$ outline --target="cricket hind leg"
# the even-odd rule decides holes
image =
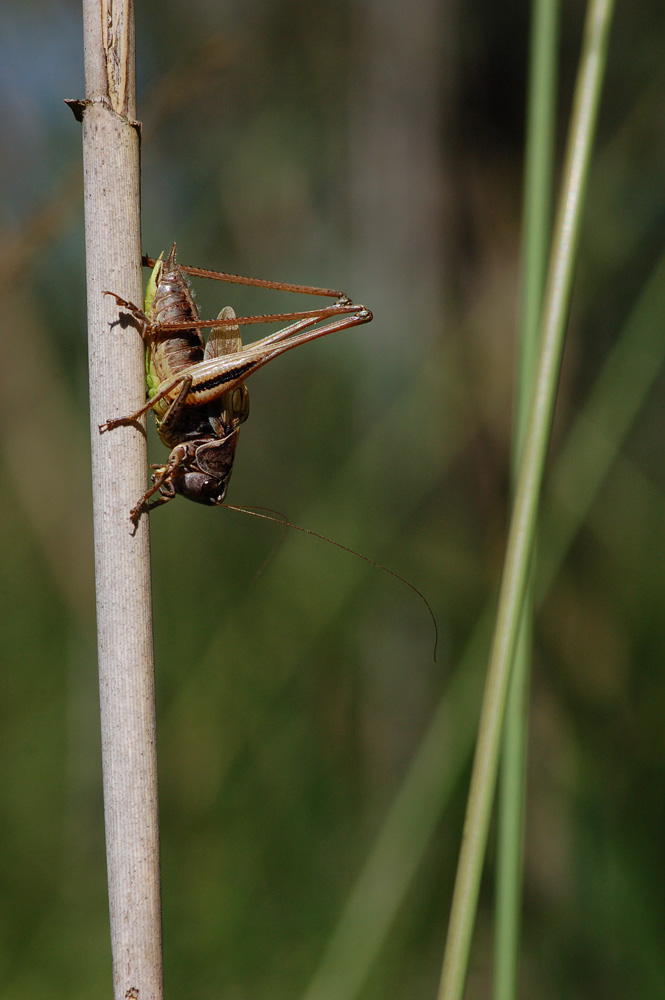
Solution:
[[[350,301],[344,292],[320,287],[288,283],[272,280],[256,278],[188,266],[178,263],[178,267],[187,274],[219,281],[281,291],[293,292],[299,294],[316,295]],[[157,261],[147,255],[143,255],[142,260],[143,266],[154,267]]]
[[[373,318],[372,312],[364,306],[346,301],[316,310],[246,316],[235,316],[231,318],[219,318],[212,320],[198,320],[197,327],[201,329],[213,329],[253,324],[264,324],[292,320],[289,325],[258,341],[251,342],[237,352],[264,348],[270,344],[286,340],[303,330],[314,327],[318,323],[328,321],[325,326],[315,329],[309,329],[308,333],[293,339],[293,344],[304,342],[331,332],[370,322]],[[176,332],[186,328],[183,324],[169,323],[160,325],[162,330]]]
[[[371,311],[364,306],[348,303],[347,305],[330,307],[318,311],[310,317],[299,314],[284,314],[282,319],[296,318],[296,321],[258,341],[254,341],[247,345],[247,350],[263,350],[273,345],[288,342],[288,346],[284,345],[284,350],[334,332],[370,322],[373,318]],[[246,319],[255,317],[236,317],[236,322],[240,324]],[[318,327],[316,323],[325,323]]]
[[[254,341],[237,351],[234,356],[240,364],[254,362],[245,377],[248,377],[265,364],[283,353],[300,345],[342,330],[367,323],[372,320],[372,313],[363,305],[337,310],[322,309],[314,317],[298,320],[258,341]],[[205,361],[196,366],[197,374],[212,372],[212,362]],[[229,322],[242,323],[243,317],[237,317]]]
[[[192,393],[196,393],[197,405],[202,406],[220,399],[223,394],[234,389],[262,367],[282,354],[300,345],[335,332],[368,322],[373,318],[371,312],[364,307],[358,305],[352,313],[345,309],[329,322],[318,325],[321,319],[329,318],[328,310],[321,310],[322,314],[310,319],[300,320],[259,341],[251,343],[231,355],[210,357],[186,369],[192,378]],[[211,322],[218,326],[222,323],[236,324],[241,317],[225,321],[218,319]],[[239,407],[246,415],[247,405]],[[172,385],[166,391],[172,390]]]

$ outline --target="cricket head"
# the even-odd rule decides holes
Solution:
[[[184,446],[187,452],[186,456],[174,473],[170,483],[175,493],[195,502],[210,506],[223,504],[231,474],[238,434],[236,430],[222,438],[213,437],[186,442]]]

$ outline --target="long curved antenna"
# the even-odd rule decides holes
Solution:
[[[401,575],[375,560],[337,541],[308,528],[293,523],[279,517],[272,516],[264,512],[270,508],[250,506],[231,505],[226,503],[219,506],[273,522],[294,529],[335,546],[340,549],[361,559],[380,570],[392,576],[410,588],[420,599],[427,609],[432,620],[435,634],[433,654],[433,659],[436,663],[436,657],[438,645],[438,624],[431,606],[424,594],[413,584]]]

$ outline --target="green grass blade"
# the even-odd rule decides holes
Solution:
[[[439,993],[440,1000],[458,1000],[462,997],[496,779],[504,712],[533,547],[537,509],[559,373],[580,225],[581,211],[592,146],[611,21],[612,0],[591,0],[588,7],[585,33],[569,134],[562,188],[545,299],[542,343],[510,530],[478,740]]]
[[[444,814],[456,776],[465,767],[472,748],[476,704],[482,684],[481,667],[491,627],[493,607],[487,606],[479,619],[458,664],[453,681],[444,694],[345,907],[305,996],[309,1000],[351,1000],[356,997],[398,911],[413,871],[421,861],[431,833]],[[665,361],[665,340],[662,336],[662,316],[665,312],[665,255],[655,267],[617,343],[608,358],[553,467],[541,520],[540,563],[535,600],[537,606],[543,601],[562,565],[575,535],[583,523],[637,413]],[[431,745],[439,748],[433,759]],[[449,741],[443,753],[444,735]]]
[[[534,379],[551,225],[553,156],[555,128],[557,51],[559,31],[559,0],[534,0],[528,94],[521,273],[522,277],[515,432],[513,453],[515,474],[526,433],[528,409]],[[507,705],[504,743],[501,758],[497,826],[497,880],[494,981],[493,986],[495,1000],[511,1000],[517,993],[519,964],[526,756],[531,647],[532,591],[529,585],[524,603]]]

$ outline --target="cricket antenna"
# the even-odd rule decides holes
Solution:
[[[369,564],[395,578],[404,584],[418,596],[425,606],[432,620],[434,631],[434,641],[433,660],[436,661],[436,657],[438,645],[438,624],[430,603],[422,592],[413,584],[398,573],[375,560],[335,540],[321,534],[313,530],[291,522],[282,517],[267,512],[270,508],[254,506],[241,506],[224,503],[223,506],[228,509],[243,513],[276,523],[286,528],[291,528],[335,546],[340,549],[363,560]],[[261,568],[261,570],[265,569],[265,561]],[[273,557],[271,553],[268,560]]]

